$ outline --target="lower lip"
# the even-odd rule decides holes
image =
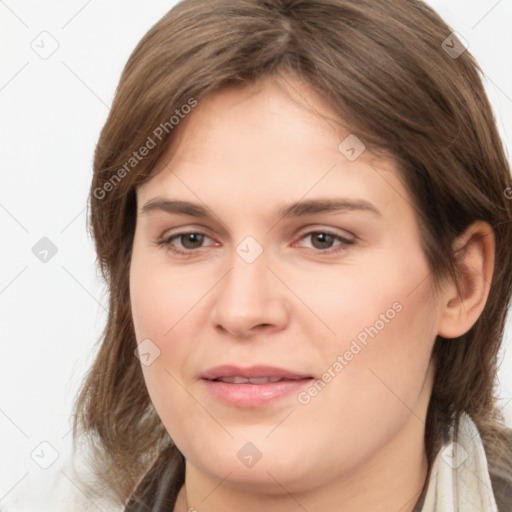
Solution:
[[[287,380],[263,384],[239,384],[227,383],[219,381],[203,380],[207,388],[214,398],[228,405],[235,407],[252,408],[261,407],[293,393],[298,393],[313,381],[312,377],[307,379]]]

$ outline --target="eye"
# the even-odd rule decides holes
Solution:
[[[306,247],[314,250],[317,252],[329,252],[327,253],[336,252],[346,249],[346,245],[353,245],[356,241],[353,239],[349,239],[338,234],[323,230],[316,231],[311,231],[302,235],[300,240],[305,240],[310,238],[311,242],[311,247]],[[330,251],[334,246],[336,249]]]
[[[206,234],[198,232],[182,232],[164,238],[158,242],[158,245],[164,247],[173,253],[183,255],[190,255],[195,249],[199,249],[203,247],[203,243],[206,239],[210,239]]]

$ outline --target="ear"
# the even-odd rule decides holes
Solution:
[[[471,329],[484,309],[489,292],[493,274],[495,254],[495,239],[493,230],[487,222],[477,221],[468,227],[466,231],[456,239],[453,246],[460,269],[460,295],[453,280],[442,290],[441,316],[437,334],[445,338],[453,338],[461,336]]]

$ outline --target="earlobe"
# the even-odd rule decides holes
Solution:
[[[441,313],[438,334],[445,338],[453,338],[461,336],[471,329],[481,314],[485,306],[489,292],[493,274],[495,253],[495,240],[494,233],[490,225],[483,221],[477,221],[467,228],[465,232],[456,239],[453,248],[456,254],[459,265],[459,290],[452,281],[446,286],[441,294]]]

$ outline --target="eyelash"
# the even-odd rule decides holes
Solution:
[[[304,233],[299,239],[300,240],[309,236],[317,234],[324,234],[332,237],[341,243],[337,247],[343,247],[340,249],[334,249],[330,248],[326,250],[307,248],[306,249],[313,251],[318,254],[334,254],[346,250],[343,245],[347,246],[354,245],[356,242],[355,238],[351,240],[343,237],[340,235],[328,230],[315,230]],[[177,255],[187,257],[193,256],[193,253],[202,248],[184,250],[178,249],[172,245],[171,241],[178,238],[191,234],[200,235],[209,238],[207,234],[199,231],[189,231],[185,232],[181,232],[165,238],[157,242],[157,245]]]

